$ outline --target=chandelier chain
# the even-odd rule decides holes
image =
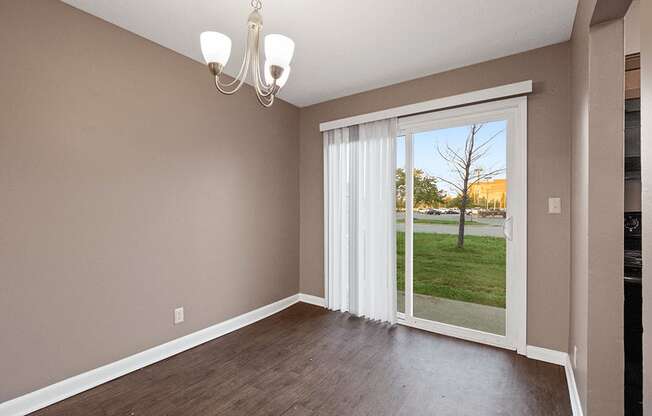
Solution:
[[[256,10],[261,10],[262,8],[262,0],[251,0],[251,7],[255,9]]]

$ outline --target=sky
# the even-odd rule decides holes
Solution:
[[[436,130],[415,134],[413,138],[414,143],[414,168],[423,169],[428,175],[450,179],[457,176],[446,161],[438,153],[437,146],[444,150],[447,144],[454,149],[463,152],[464,146],[470,126],[463,126]],[[483,143],[495,134],[501,132],[492,140],[488,153],[475,164],[487,171],[506,168],[506,121],[497,121],[484,124],[477,137],[479,143]],[[397,141],[397,167],[405,168],[405,139],[401,136]],[[455,196],[458,192],[451,186],[439,180],[438,186],[451,196]],[[493,178],[505,178],[504,172]]]

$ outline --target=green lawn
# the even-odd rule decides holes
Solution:
[[[457,234],[414,233],[414,293],[505,308],[505,301],[506,245],[504,239],[492,237],[465,236],[465,247],[461,249],[456,248]],[[399,290],[404,291],[404,260],[404,232],[397,232],[397,285]]]
[[[414,223],[425,224],[430,224],[453,225],[459,225],[459,219],[439,219],[435,218],[431,219],[418,218],[414,218]],[[479,222],[472,220],[465,220],[465,225],[476,226],[476,225],[495,226],[492,224],[488,224]],[[406,221],[403,219],[397,219],[397,223],[403,223]]]

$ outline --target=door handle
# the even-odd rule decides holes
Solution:
[[[504,235],[507,240],[512,241],[513,235],[513,217],[509,216],[511,217],[506,218],[503,224],[503,231]]]

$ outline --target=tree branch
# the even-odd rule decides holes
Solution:
[[[461,192],[464,192],[464,190],[457,184],[453,182],[442,177],[437,177],[437,179],[449,184]]]
[[[482,180],[493,176],[504,172],[505,171],[504,167],[503,169],[499,169],[480,175],[472,181],[471,185],[473,185],[481,181]]]

